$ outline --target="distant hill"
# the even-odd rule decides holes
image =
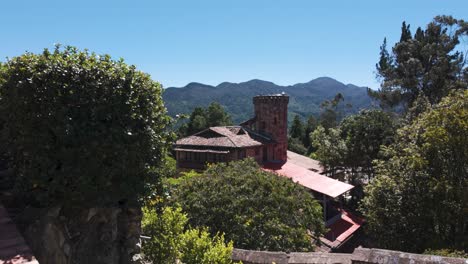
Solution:
[[[252,97],[258,95],[275,94],[284,92],[290,96],[289,109],[289,121],[296,113],[304,118],[310,115],[318,116],[320,109],[320,102],[331,99],[338,93],[342,93],[345,99],[345,104],[351,104],[352,108],[344,110],[346,114],[357,113],[360,109],[371,108],[372,104],[372,100],[367,94],[367,88],[363,87],[359,87],[351,84],[346,85],[331,78],[327,77],[321,77],[306,83],[300,83],[290,86],[282,86],[266,81],[256,79],[240,83],[234,83],[224,82],[216,86],[212,86],[199,83],[190,83],[184,87],[178,88],[173,87],[165,89],[163,96],[164,101],[170,115],[174,116],[177,114],[190,114],[195,107],[200,106],[205,107],[214,101],[219,103],[224,106],[233,119],[234,123],[239,123],[248,119],[253,116],[253,108]]]

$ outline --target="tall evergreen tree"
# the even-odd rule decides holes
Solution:
[[[379,62],[376,66],[378,77],[381,81],[381,87],[379,91],[369,91],[370,95],[380,100],[382,106],[393,107],[402,104],[406,108],[411,107],[415,99],[421,94],[426,96],[432,105],[437,103],[452,90],[466,89],[468,85],[468,74],[464,54],[458,51],[461,37],[468,35],[467,25],[465,21],[455,19],[449,16],[438,16],[423,29],[418,28],[413,38],[409,29],[409,25],[403,23],[400,41],[394,45],[391,54],[386,50],[386,39],[381,48]]]
[[[309,153],[312,151],[311,148],[310,134],[317,128],[318,124],[318,122],[314,116],[309,116],[305,129],[305,133],[303,139],[303,145],[307,148]]]
[[[400,42],[404,42],[410,40],[412,37],[410,29],[410,25],[406,25],[406,23],[404,20],[402,23],[401,33]]]
[[[302,140],[302,139],[304,136],[304,126],[299,116],[300,115],[295,115],[291,127],[289,131],[289,136],[292,138],[296,138]]]

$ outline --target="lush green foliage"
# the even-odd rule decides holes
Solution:
[[[58,202],[75,202],[92,201],[94,206],[98,203],[112,203],[145,195],[149,184],[159,179],[153,168],[158,167],[165,152],[169,140],[165,129],[170,120],[166,113],[161,97],[162,89],[159,83],[152,81],[149,76],[124,63],[123,60],[115,61],[107,55],[101,56],[71,47],[63,49],[57,48],[52,52],[46,50],[41,54],[28,53],[12,59],[0,66],[0,116],[5,125],[2,134],[2,141],[6,146],[12,158],[17,177],[16,185],[22,194],[30,194],[32,198],[43,204]]]
[[[178,133],[180,137],[188,136],[201,131],[207,128],[215,126],[220,126],[233,125],[230,116],[226,113],[224,109],[219,103],[213,102],[205,109],[201,107],[196,107],[190,116],[189,121],[181,126]]]
[[[420,252],[428,248],[467,249],[468,241],[466,236],[468,227],[468,196],[466,191],[468,187],[468,147],[468,90],[451,94],[436,105],[419,115],[413,122],[399,130],[396,143],[384,150],[388,159],[380,162],[376,169],[376,178],[366,189],[367,196],[363,199],[361,209],[366,217],[371,235],[375,237],[381,247]]]
[[[380,100],[383,106],[393,107],[402,103],[411,107],[418,96],[423,95],[427,97],[432,104],[437,103],[452,90],[465,89],[468,85],[468,71],[464,54],[458,51],[460,40],[468,35],[468,23],[445,16],[438,16],[424,30],[419,27],[413,37],[410,31],[410,26],[403,21],[401,39],[394,46],[390,54],[386,49],[386,39],[381,47],[380,60],[376,66],[378,75],[382,82],[381,89],[376,92],[369,90],[370,94]]]
[[[353,208],[357,207],[357,203],[364,196],[363,189],[364,184],[374,177],[373,160],[378,158],[382,146],[388,146],[393,143],[396,132],[396,119],[391,114],[378,110],[362,110],[359,114],[350,116],[344,119],[340,124],[341,136],[345,143],[346,147],[346,152],[342,161],[343,166],[347,172],[346,176],[349,183],[355,186],[350,192],[352,198],[348,205]]]
[[[294,138],[301,139],[304,137],[305,131],[303,125],[299,116],[297,115],[296,115],[289,130],[289,137]]]
[[[232,240],[237,248],[261,250],[292,251],[307,251],[313,248],[311,237],[308,232],[313,233],[317,238],[324,231],[321,207],[308,191],[286,178],[261,170],[253,159],[247,159],[229,164],[219,164],[211,166],[203,175],[189,179],[178,186],[174,196],[175,200],[188,214],[190,223],[194,226],[207,226],[211,233],[224,232],[227,240]]]
[[[143,208],[142,231],[143,235],[150,237],[150,240],[145,240],[142,246],[142,251],[146,258],[156,263],[175,263],[181,256],[180,250],[182,243],[182,235],[184,232],[187,221],[187,216],[181,212],[181,208],[174,209],[166,206],[159,215],[156,211],[148,208]]]
[[[215,235],[212,239],[206,228],[200,229],[196,228],[194,229],[190,229],[185,232],[182,237],[183,241],[182,255],[181,259],[182,263],[205,264],[219,263],[223,264],[234,263],[231,259],[233,248],[233,242],[225,243],[224,235]]]
[[[320,161],[327,171],[330,171],[332,176],[336,176],[335,175],[337,168],[344,165],[345,158],[347,154],[347,147],[344,140],[341,137],[341,130],[338,128],[332,128],[328,129],[328,134],[324,127],[318,126],[316,130],[311,134],[312,145],[316,150],[311,157]]]
[[[338,124],[338,123],[343,117],[343,108],[341,103],[345,100],[344,96],[340,93],[337,93],[332,100],[326,100],[321,103],[321,112],[319,120],[320,125],[327,130],[331,128],[335,128]],[[353,107],[349,104],[345,107],[350,108]]]
[[[154,209],[144,208],[144,216],[142,222],[142,228],[143,234],[150,237],[150,240],[145,240],[142,246],[143,253],[146,259],[155,263],[166,264],[175,264],[179,259],[182,263],[193,264],[209,264],[214,263],[227,264],[232,263],[231,258],[233,247],[232,242],[225,244],[223,235],[215,235],[212,239],[209,235],[208,231],[204,229],[187,229],[187,216],[178,208],[165,207],[159,214]]]
[[[394,118],[391,114],[378,110],[363,110],[359,114],[350,116],[344,119],[337,128],[331,128],[327,130],[320,125],[310,136],[312,144],[315,150],[311,155],[312,158],[319,160],[332,177],[338,177],[337,174],[338,169],[347,173],[341,177],[346,180],[356,187],[351,190],[352,199],[347,205],[351,207],[356,207],[358,202],[364,195],[363,190],[363,186],[368,180],[372,178],[374,173],[373,164],[373,160],[378,158],[381,146],[388,146],[393,142],[396,131],[396,126]]]
[[[308,151],[299,138],[293,138],[289,137],[288,140],[288,150],[302,155],[306,155]]]
[[[305,135],[305,130],[304,125],[298,115],[296,115],[289,130],[288,139],[288,149],[296,153],[303,154],[303,155],[307,153],[307,148],[303,144],[304,139]]]
[[[303,145],[308,149],[307,153],[310,153],[315,150],[312,146],[312,141],[311,143],[310,135],[318,126],[318,122],[315,118],[314,116],[309,116],[309,117],[305,126],[305,131],[303,139]]]
[[[344,161],[344,165],[355,170],[361,169],[369,176],[373,176],[372,161],[378,158],[381,145],[387,146],[393,143],[396,130],[396,126],[394,118],[391,114],[378,110],[362,110],[359,114],[350,116],[344,119],[340,124],[341,136],[345,141],[347,149],[347,154]]]

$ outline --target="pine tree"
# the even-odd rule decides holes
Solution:
[[[452,90],[466,89],[468,85],[468,72],[464,55],[458,49],[461,38],[468,36],[467,23],[462,20],[458,20],[448,16],[441,16],[436,18],[423,29],[418,28],[413,39],[408,25],[403,21],[400,41],[393,46],[391,55],[386,48],[386,38],[381,48],[379,61],[376,65],[377,76],[381,83],[381,88],[377,91],[369,91],[370,95],[378,99],[383,107],[394,107],[400,105],[406,109],[410,107],[419,95],[423,95],[427,97],[431,104],[436,104]]]

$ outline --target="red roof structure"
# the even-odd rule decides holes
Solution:
[[[333,249],[338,248],[346,242],[361,226],[364,222],[364,219],[358,217],[343,209],[338,209],[340,210],[340,214],[328,221],[326,226],[329,230],[325,235],[325,236],[320,238],[321,242],[325,244],[328,247]]]
[[[320,165],[317,161],[293,152],[287,151],[287,162],[283,164],[273,163],[268,163],[264,164],[263,169],[267,171],[272,171],[282,176],[290,178],[295,182],[315,192],[323,194],[323,198],[324,208],[327,201],[326,196],[335,198],[354,188],[354,186],[328,177],[320,174],[316,171],[323,171]],[[343,246],[356,232],[360,228],[364,221],[363,219],[355,216],[349,212],[338,206],[333,209],[339,213],[326,222],[326,226],[329,231],[324,236],[320,238],[322,245],[321,250],[327,252],[336,250]],[[324,217],[326,218],[326,212]]]
[[[290,178],[295,182],[309,189],[326,195],[330,197],[335,198],[352,189],[354,186],[328,177],[315,172],[301,166],[294,164],[289,158],[288,161],[280,167],[276,164],[272,163],[265,164],[263,168],[264,170],[271,171],[283,176]]]

